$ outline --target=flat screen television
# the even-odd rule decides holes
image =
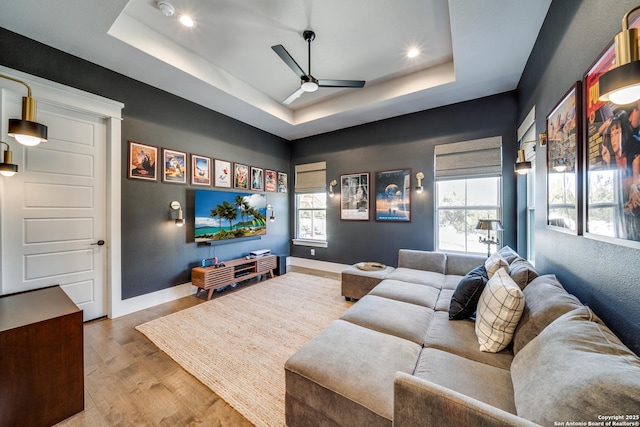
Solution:
[[[195,221],[194,234],[195,242],[201,242],[242,238],[266,235],[267,208],[266,195],[262,193],[253,193],[196,189],[195,194]]]

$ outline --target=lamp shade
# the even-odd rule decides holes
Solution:
[[[15,138],[20,143],[27,146],[33,146],[37,145],[41,142],[47,142],[47,126],[32,121],[17,119],[9,119],[9,124],[8,135]]]
[[[637,101],[640,97],[640,61],[635,61],[616,67],[608,71],[600,77],[599,81],[600,101],[609,101],[615,104],[622,105],[628,104]]]
[[[477,221],[477,223],[474,229],[479,230],[492,230],[499,231],[503,230],[503,227],[499,220],[491,219],[482,219]]]

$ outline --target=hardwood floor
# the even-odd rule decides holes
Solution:
[[[156,347],[142,334],[135,330],[134,326],[207,301],[191,296],[114,319],[102,319],[86,323],[84,327],[85,405],[84,411],[58,424],[57,427],[138,426],[252,426],[247,420],[209,389],[188,373]],[[290,271],[296,271],[339,279],[339,274],[293,267]],[[252,284],[248,284],[224,292],[234,292]]]

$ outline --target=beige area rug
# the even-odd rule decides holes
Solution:
[[[292,272],[228,294],[218,294],[209,302],[139,325],[136,329],[144,334],[158,347],[199,380],[222,398],[256,426],[285,426],[284,401],[285,389],[284,364],[291,355],[339,316],[351,305],[341,296],[340,281],[332,279]]]

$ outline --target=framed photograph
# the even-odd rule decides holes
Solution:
[[[640,144],[633,134],[637,135],[640,124],[640,102],[622,106],[607,102],[599,101],[599,78],[615,65],[616,55],[613,40],[604,50],[584,74],[584,89],[585,107],[584,111],[585,165],[585,199],[584,232],[585,236],[640,249]],[[629,26],[633,28],[640,28],[640,17]]]
[[[283,172],[278,172],[277,175],[277,191],[281,193],[286,193],[288,184],[287,183],[287,174]]]
[[[272,170],[265,170],[265,191],[270,192],[275,192],[277,188],[277,172]]]
[[[235,163],[234,166],[234,188],[243,189],[249,189],[249,167],[243,164]]]
[[[226,160],[214,159],[214,186],[218,187],[231,188],[231,162],[225,161]]]
[[[341,175],[340,186],[341,184],[341,191],[340,220],[362,220],[367,221],[370,219],[369,204],[369,173],[356,173],[352,174]]]
[[[399,169],[396,170],[376,172],[375,191],[375,217],[376,221],[385,221],[410,222],[411,218],[411,169]]]
[[[208,157],[192,154],[191,157],[191,185],[207,186],[211,186],[212,181],[211,176],[212,167],[211,164],[211,159]]]
[[[548,115],[546,119],[548,141],[547,146],[547,225],[554,229],[574,234],[581,234],[581,163],[580,159],[582,154],[581,143],[581,117],[578,113],[581,102],[581,84],[577,81]]]
[[[264,170],[261,168],[251,167],[251,190],[256,191],[264,191]]]
[[[132,141],[129,141],[128,158],[128,178],[150,181],[157,181],[157,163],[158,149],[157,147]]]
[[[181,184],[187,184],[187,163],[186,159],[187,157],[186,153],[169,149],[163,148],[162,177],[163,182]]]

